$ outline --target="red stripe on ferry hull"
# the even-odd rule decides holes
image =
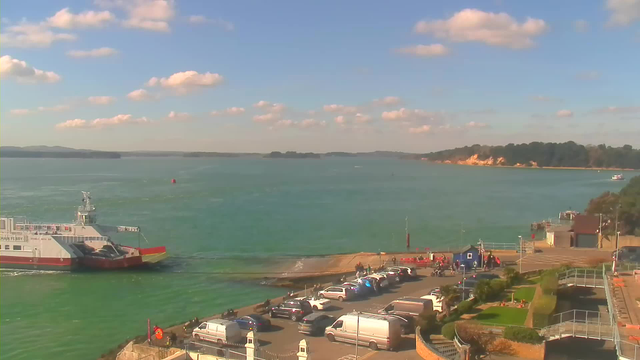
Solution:
[[[17,269],[46,270],[68,271],[76,269],[78,265],[77,259],[65,258],[35,258],[29,257],[7,256],[0,256],[0,268]]]
[[[83,267],[97,269],[120,269],[140,266],[143,265],[142,256],[136,256],[118,259],[114,260],[110,259],[86,256],[80,259],[80,263]]]
[[[160,247],[146,248],[137,248],[141,255],[148,255],[157,254],[166,253],[166,247],[164,246],[158,246]]]

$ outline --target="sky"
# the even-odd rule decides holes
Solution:
[[[0,8],[0,143],[4,146],[53,145],[101,150],[155,150],[243,152],[295,151],[361,151],[388,150],[420,153],[474,144],[493,145],[537,141],[552,142],[573,140],[579,143],[640,146],[640,0],[484,1],[257,1],[90,0],[64,1],[3,1]]]

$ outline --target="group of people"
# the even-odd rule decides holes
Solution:
[[[499,258],[494,256],[490,251],[489,254],[485,256],[484,257],[484,269],[486,270],[490,270],[494,268],[495,267],[499,267],[501,266],[501,262]]]
[[[362,275],[370,274],[372,273],[372,269],[370,264],[367,264],[367,265],[366,269],[363,264],[360,262],[358,262],[355,266],[356,276],[359,277],[364,276]]]

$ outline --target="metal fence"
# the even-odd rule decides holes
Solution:
[[[602,271],[598,269],[578,268],[573,268],[559,274],[558,275],[558,283],[561,285],[585,287],[602,288],[604,287],[603,275]]]
[[[613,326],[613,340],[615,343],[616,351],[619,359],[640,360],[640,349],[639,345],[623,340],[621,340],[618,326]],[[605,291],[610,320],[612,324],[616,325],[618,321],[616,314],[616,310],[614,307],[614,299],[611,292],[611,285],[609,281],[607,267],[603,263],[602,271]]]
[[[555,314],[552,319],[553,324],[542,329],[541,333],[549,339],[554,339],[568,337],[577,337],[590,339],[607,340],[614,340],[614,332],[613,327],[609,314],[586,310],[571,310],[559,314]]]

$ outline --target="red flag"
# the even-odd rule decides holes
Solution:
[[[535,239],[535,233],[532,233],[531,235],[531,239]]]

